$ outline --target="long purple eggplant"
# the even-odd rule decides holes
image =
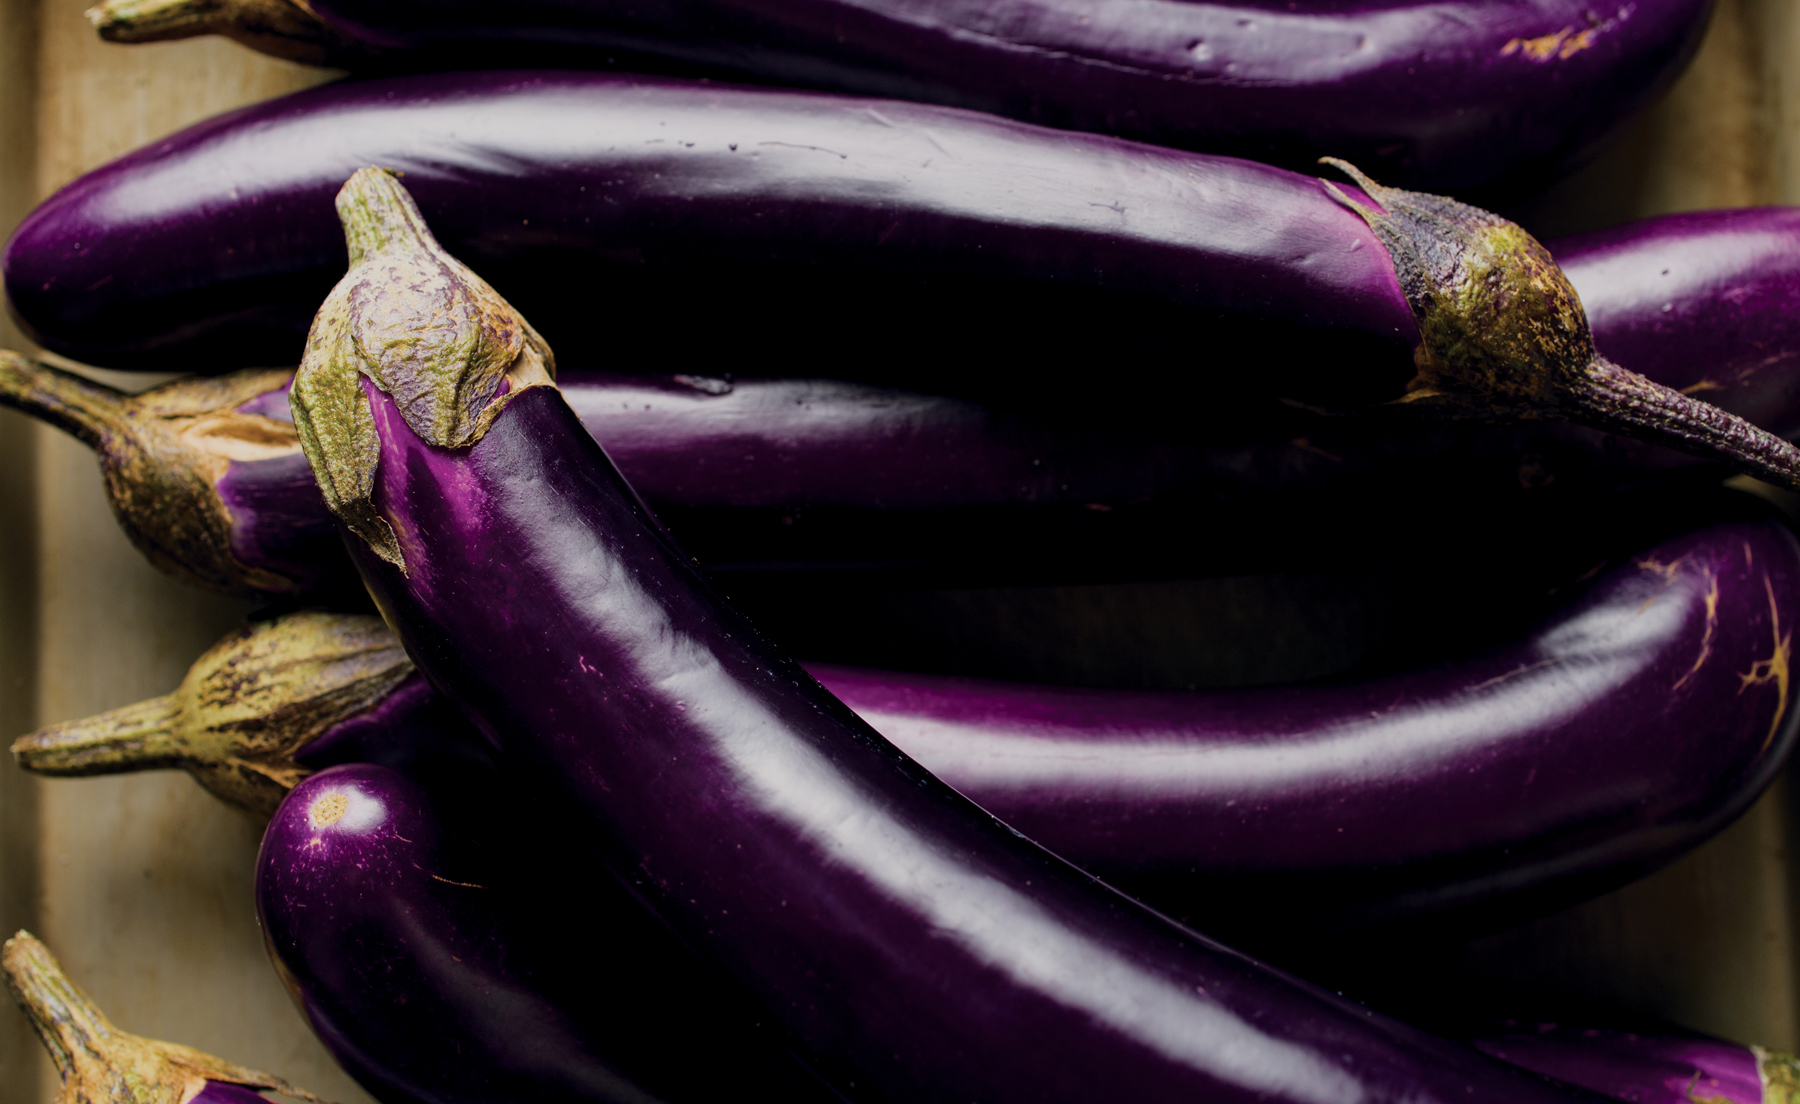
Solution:
[[[1641,543],[1518,641],[1467,661],[1356,683],[1248,691],[1155,693],[1076,690],[808,664],[827,690],[937,777],[1048,849],[1176,917],[1268,945],[1323,931],[1428,920],[1440,932],[1460,917],[1491,927],[1604,890],[1680,855],[1738,816],[1781,769],[1800,723],[1787,670],[1790,628],[1800,619],[1800,546],[1784,524],[1717,506],[1688,532]],[[263,817],[312,768],[366,760],[408,769],[423,757],[483,762],[488,750],[419,676],[375,617],[300,612],[232,634],[201,658],[173,696],[45,729],[17,741],[12,752],[25,769],[65,777],[182,766],[217,796]]]
[[[290,361],[298,332],[344,254],[330,229],[326,195],[355,166],[375,162],[406,173],[457,250],[543,319],[565,352],[578,336],[598,344],[592,363],[660,363],[773,335],[781,349],[855,350],[864,373],[922,379],[925,364],[962,386],[1039,385],[1045,366],[1078,362],[1084,332],[1101,364],[1140,354],[1162,363],[1160,402],[1184,393],[1208,402],[1245,383],[1315,405],[1344,408],[1394,401],[1454,418],[1572,420],[1719,456],[1780,483],[1794,450],[1685,396],[1645,384],[1595,352],[1579,298],[1547,253],[1513,224],[1453,201],[1380,187],[1350,168],[1362,191],[1254,164],[1052,131],[945,108],[582,74],[489,73],[405,78],[312,90],[207,122],[78,180],[33,213],[6,247],[6,285],[15,314],[48,346],[90,362],[146,366]],[[593,303],[606,302],[630,326],[593,326]],[[1197,353],[1217,370],[1191,372]]]
[[[355,267],[322,307],[293,390],[296,425],[366,584],[421,670],[492,740],[533,795],[571,818],[562,843],[625,880],[660,919],[755,1001],[827,1083],[857,1100],[1093,1101],[1545,1101],[1583,1098],[1383,1018],[1228,950],[1121,896],[1005,827],[891,746],[721,602],[638,500],[552,386],[544,343],[488,285],[440,250],[393,176],[374,169],[356,174],[339,198]],[[384,383],[365,388],[365,367]]]
[[[1666,1028],[1639,1031],[1540,1022],[1508,1025],[1510,1029],[1474,1037],[1473,1046],[1506,1062],[1634,1104],[1791,1104],[1800,1098],[1800,1060],[1789,1054]]]
[[[9,991],[27,1016],[54,1063],[64,1086],[58,1100],[87,1104],[267,1104],[267,1098],[252,1090],[266,1089],[319,1104],[319,1098],[281,1078],[234,1064],[182,1045],[153,1040],[120,1031],[100,1009],[73,984],[41,941],[21,930],[6,941],[0,959]]]
[[[610,880],[574,877],[526,795],[512,794],[489,773],[424,770],[419,778],[379,765],[337,766],[306,779],[278,810],[263,839],[257,862],[257,906],[264,937],[278,972],[313,1029],[347,1071],[384,1104],[698,1104],[749,1098],[801,1102],[836,1100],[755,1023],[740,997],[713,981],[688,952]]]
[[[427,782],[388,767],[343,764],[307,779],[277,813],[258,854],[258,913],[276,967],[319,1037],[370,1092],[388,1104],[637,1099],[647,1087],[666,1100],[713,1099],[694,1092],[769,1097],[786,1081],[784,1099],[808,1099],[772,1042],[749,1027],[741,1011],[696,1023],[695,1011],[730,1005],[662,930],[642,924],[641,911],[607,884],[592,888],[529,867],[542,833],[530,811],[486,774],[426,773]],[[1474,1035],[1473,1046],[1510,1064],[1636,1104],[1790,1104],[1800,1066],[1788,1055],[1674,1030],[1624,1031],[1509,1022]],[[571,934],[558,919],[578,912],[592,925],[616,928],[602,941]],[[591,978],[566,951],[564,941],[601,947]],[[696,1063],[691,1041],[705,1033],[705,1060]],[[484,848],[467,841],[497,833]]]
[[[1643,0],[1599,8],[1578,0],[1517,0],[1331,3],[1327,0],[1258,6],[1168,1],[1097,5],[1058,0],[818,0],[774,4],[749,0],[631,4],[610,0],[525,0],[501,6],[469,0],[107,0],[91,13],[104,38],[135,42],[218,31],[282,56],[352,67],[392,61],[494,66],[497,59],[531,57],[539,65],[547,48],[579,64],[651,61],[794,84],[976,108],[1039,123],[1304,167],[1322,154],[1349,158],[1407,186],[1456,191],[1536,180],[1570,164],[1669,84],[1695,51],[1713,6],[1706,0]]]
[[[1169,576],[1200,571],[1266,570],[1326,544],[1323,536],[1381,515],[1397,482],[1414,495],[1579,490],[1707,473],[1684,454],[1564,423],[1446,427],[1406,417],[1336,418],[1246,399],[1217,416],[1184,415],[1177,424],[1136,411],[1054,408],[1027,394],[985,401],[842,381],[669,376],[645,377],[563,370],[558,383],[592,433],[678,539],[714,574],[778,568],[1006,580]],[[0,351],[0,400],[69,430],[98,451],[110,500],[127,533],[157,566],[210,588],[243,595],[329,592],[353,577],[292,429],[287,372],[258,370],[179,380],[134,396]],[[1596,340],[1654,368],[1655,381],[1694,392],[1785,437],[1800,432],[1800,391],[1799,324],[1783,292],[1790,276],[1776,260],[1800,249],[1782,213],[1763,211],[1662,219],[1558,251],[1577,281],[1607,291]],[[1216,537],[1194,541],[1201,520]]]

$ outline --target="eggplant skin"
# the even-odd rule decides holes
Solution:
[[[201,1091],[189,1099],[185,1104],[267,1104],[269,1098],[251,1089],[225,1082],[208,1080]]]
[[[1374,234],[1311,179],[1240,162],[1052,131],[937,107],[593,74],[489,72],[366,80],[304,91],[200,124],[83,176],[40,205],[12,235],[2,261],[10,310],[42,346],[96,366],[207,372],[297,362],[312,314],[346,264],[330,197],[350,173],[371,162],[397,168],[448,250],[487,276],[547,336],[564,365],[681,364],[706,357],[703,375],[736,371],[735,351],[778,357],[787,376],[858,377],[930,392],[1041,396],[1043,363],[1134,363],[1131,387],[1100,399],[1150,408],[1251,390],[1340,408],[1390,398],[1413,376],[1417,326]],[[1782,378],[1800,357],[1800,212],[1770,207],[1656,219],[1551,247],[1583,299],[1600,354],[1675,389],[1691,388],[1730,409],[1746,379]],[[596,325],[593,303],[605,302],[634,325]],[[1769,393],[1793,404],[1791,384]],[[1790,412],[1777,432],[1800,428]]]
[[[1792,1055],[1726,1041],[1662,1025],[1640,1026],[1627,1030],[1616,1027],[1589,1027],[1578,1022],[1542,1020],[1527,1023],[1511,1022],[1472,1038],[1475,1048],[1516,1065],[1615,1098],[1645,1104],[1690,1104],[1697,1099],[1719,1104],[1787,1104],[1800,1086],[1800,1063]]]
[[[754,1027],[736,995],[720,987],[610,879],[579,879],[544,843],[545,817],[528,813],[529,796],[512,792],[495,776],[440,757],[419,756],[404,771],[369,763],[337,765],[302,781],[275,812],[258,854],[256,885],[258,914],[271,960],[314,1032],[358,1083],[384,1104],[696,1104],[743,1096],[747,1086],[802,1104],[836,1099]]]
[[[853,1100],[934,1101],[1368,1100],[1549,1101],[1582,1098],[1380,1017],[1229,951],[1124,898],[1011,831],[896,750],[731,612],[671,543],[553,388],[517,392],[472,449],[449,451],[422,444],[383,393],[368,388],[380,450],[374,503],[400,536],[407,573],[352,541],[360,573],[422,670],[491,737],[524,786],[572,819],[568,845],[590,846],[683,939],[750,993],[829,1083]]]
[[[400,171],[444,246],[501,290],[571,365],[690,362],[709,345],[841,362],[855,348],[861,371],[921,384],[920,369],[956,335],[948,378],[990,358],[1005,366],[1032,346],[1066,352],[1077,339],[1121,357],[1121,340],[1179,354],[1183,378],[1198,347],[1220,365],[1306,365],[1329,353],[1335,370],[1313,372],[1326,394],[1391,397],[1411,378],[1418,329],[1377,236],[1312,178],[1252,163],[1056,131],[944,107],[600,74],[534,71],[424,75],[323,86],[212,119],[87,174],[41,205],[7,243],[5,285],[13,313],[40,344],[83,362],[107,367],[182,370],[297,363],[312,315],[347,261],[331,198],[351,172],[373,163]],[[597,300],[632,326],[594,326]],[[1352,368],[1349,388],[1327,386]]]
[[[1800,615],[1800,546],[1789,527],[1735,494],[1658,504],[1687,529],[1613,546],[1617,561],[1514,641],[1471,657],[1386,677],[1271,689],[1157,692],[1073,689],[807,663],[806,671],[903,752],[995,816],[1085,871],[1198,928],[1283,955],[1321,935],[1370,929],[1392,938],[1427,926],[1436,939],[1523,921],[1625,882],[1683,854],[1732,821],[1764,791],[1792,753],[1800,715],[1776,661]],[[308,768],[368,760],[398,766],[460,748],[479,760],[486,745],[415,673],[373,714],[336,725],[296,753]]]
[[[1299,4],[1228,4],[1153,0],[1104,4],[1065,0],[702,0],[627,4],[612,0],[531,0],[500,6],[468,0],[309,0],[306,7],[338,33],[385,50],[506,57],[510,47],[575,46],[591,58],[609,52],[703,66],[781,83],[924,100],[983,110],[1044,124],[1306,168],[1322,155],[1344,156],[1392,184],[1454,192],[1524,183],[1564,167],[1667,86],[1691,57],[1712,11],[1709,0],[1648,0],[1596,6],[1581,0],[1441,0],[1420,3],[1307,1]]]
[[[1800,543],[1785,523],[1769,518],[1722,521],[1642,547],[1516,641],[1476,657],[1376,679],[1302,687],[1182,693],[1100,692],[811,665],[824,686],[923,766],[1017,830],[1098,877],[1203,930],[1273,948],[1311,932],[1403,924],[1498,927],[1616,886],[1672,859],[1737,819],[1785,765],[1800,724],[1788,675],[1790,634],[1800,621]]]

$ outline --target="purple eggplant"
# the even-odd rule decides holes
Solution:
[[[1224,1101],[1572,1100],[1584,1098],[1383,1018],[1231,951],[1122,896],[1015,833],[896,750],[722,602],[632,492],[551,384],[544,342],[486,283],[440,249],[394,177],[374,169],[358,172],[339,197],[354,268],[322,306],[292,392],[297,428],[367,586],[420,669],[493,743],[533,798],[570,819],[561,845],[622,878],[659,919],[752,998],[816,1072],[851,1099],[929,1101]]]
[[[1559,492],[1711,473],[1681,453],[1562,423],[1446,427],[1406,417],[1329,418],[1278,403],[1236,402],[1212,422],[1184,415],[1174,424],[1134,411],[1053,408],[1022,395],[991,402],[841,381],[629,376],[564,370],[558,381],[573,407],[652,508],[714,575],[774,568],[981,579],[1165,577],[1202,571],[1264,570],[1326,545],[1330,534],[1393,509],[1389,487],[1401,480],[1416,494],[1507,493],[1555,485]],[[327,593],[353,578],[291,426],[287,372],[256,370],[179,380],[134,396],[0,351],[0,400],[70,431],[98,450],[111,503],[125,530],[157,566],[213,589],[241,595]],[[1656,381],[1697,393],[1784,436],[1800,431],[1800,364],[1778,345],[1789,322],[1777,259],[1789,236],[1767,211],[1665,219],[1561,251],[1576,279],[1603,272],[1599,337],[1654,365]],[[1200,517],[1223,539],[1192,540]],[[1705,334],[1706,356],[1690,354]]]
[[[1176,917],[1270,947],[1299,935],[1428,919],[1440,934],[1457,914],[1490,928],[1610,887],[1683,853],[1738,816],[1782,768],[1800,721],[1786,677],[1789,633],[1800,616],[1800,546],[1783,523],[1713,505],[1689,532],[1628,545],[1629,555],[1515,642],[1465,661],[1362,682],[1248,691],[1153,693],[1065,689],[808,664],[825,688],[931,773],[1049,850]],[[236,806],[266,817],[286,788],[322,765],[374,761],[414,771],[421,760],[483,761],[487,749],[410,665],[376,618],[300,612],[233,634],[201,658],[175,695],[22,737],[12,751],[26,769],[65,777],[178,766]]]
[[[1393,401],[1451,418],[1576,420],[1693,450],[1697,439],[1671,422],[1695,419],[1738,452],[1785,452],[1779,442],[1741,433],[1686,396],[1624,383],[1612,363],[1596,356],[1578,297],[1544,250],[1510,223],[1452,201],[1382,188],[1353,170],[1362,192],[1254,164],[1054,131],[939,107],[584,74],[485,73],[403,78],[311,90],[204,123],[80,179],[36,210],[7,244],[4,277],[13,310],[46,346],[91,363],[148,367],[285,363],[344,254],[329,221],[328,194],[353,168],[372,161],[405,172],[455,250],[547,323],[549,337],[591,363],[667,362],[696,333],[726,339],[770,333],[772,321],[803,326],[805,349],[859,348],[858,373],[926,386],[1039,390],[1043,363],[1127,361],[1188,365],[1196,348],[1222,370],[1154,372],[1159,401],[1206,400],[1246,387],[1337,410]],[[592,325],[596,300],[634,321],[626,328]],[[1702,378],[1727,375],[1699,354]]]
[[[573,879],[561,855],[543,855],[545,834],[526,797],[512,794],[488,772],[426,771],[430,785],[386,766],[359,764],[334,767],[304,780],[274,814],[257,861],[257,910],[270,956],[304,1016],[346,1070],[383,1104],[682,1104],[753,1097],[819,1103],[835,1098],[754,1024],[741,999],[712,981],[688,952],[608,879]]]
[[[724,0],[647,5],[591,0],[525,0],[504,6],[461,0],[107,0],[91,13],[104,38],[135,42],[219,31],[277,55],[355,68],[396,61],[492,68],[496,59],[559,56],[575,62],[695,67],[772,81],[975,108],[1039,123],[1301,167],[1324,154],[1349,158],[1408,186],[1457,191],[1537,180],[1571,163],[1669,84],[1695,51],[1713,6],[1706,0],[1646,0],[1598,8],[1577,0],[1510,0],[1343,4],[1320,0],[1254,7],[1202,2],[1146,2],[1098,6],[1061,0],[818,0],[777,4]]]
[[[1179,918],[1242,941],[1430,916],[1440,929],[1452,913],[1493,928],[1625,882],[1679,855],[1736,819],[1776,776],[1787,758],[1800,717],[1790,706],[1790,637],[1800,618],[1800,545],[1784,524],[1767,520],[1719,525],[1658,543],[1587,586],[1581,596],[1515,643],[1463,662],[1367,681],[1310,687],[1156,694],[1035,687],[814,666],[824,686],[908,755],[1016,830],[1109,883]]]
[[[153,1040],[123,1032],[68,978],[46,947],[28,932],[20,931],[6,941],[0,959],[8,989],[25,1013],[53,1060],[64,1087],[58,1100],[88,1104],[267,1104],[267,1099],[254,1089],[266,1089],[319,1104],[319,1098],[279,1077],[229,1063],[186,1046]]]
[[[1550,1022],[1507,1025],[1508,1029],[1472,1039],[1474,1047],[1512,1064],[1634,1104],[1787,1104],[1800,1098],[1800,1060],[1788,1054],[1667,1028],[1639,1031],[1571,1026]]]

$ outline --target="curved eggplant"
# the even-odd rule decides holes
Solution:
[[[346,1071],[385,1104],[672,1104],[744,1097],[823,1102],[834,1097],[752,1025],[738,998],[711,981],[686,951],[608,879],[572,879],[561,856],[544,855],[542,822],[488,773],[427,773],[432,788],[389,767],[358,763],[330,768],[303,781],[274,814],[257,859],[257,908],[270,956],[304,1016]]]
[[[1457,191],[1537,180],[1571,163],[1671,82],[1695,51],[1713,6],[1706,0],[1649,0],[1599,9],[1578,0],[1449,0],[1344,4],[1318,0],[1282,5],[1151,1],[1098,6],[1061,0],[816,0],[778,4],[725,0],[630,5],[604,0],[524,0],[503,6],[458,0],[107,0],[90,13],[104,38],[136,42],[219,31],[277,55],[359,69],[398,60],[492,68],[498,58],[531,56],[539,65],[546,47],[575,62],[696,66],[770,81],[970,107],[1044,124],[1303,167],[1323,154],[1349,158],[1408,186]]]
[[[1144,693],[1030,686],[809,664],[807,671],[899,749],[992,814],[1064,858],[1179,919],[1256,941],[1429,918],[1442,930],[1456,913],[1492,927],[1619,884],[1682,854],[1734,819],[1761,793],[1786,761],[1800,723],[1787,670],[1789,633],[1800,617],[1800,544],[1782,522],[1749,516],[1721,519],[1638,546],[1518,641],[1469,660],[1361,682],[1261,690]],[[368,760],[405,768],[434,757],[481,761],[487,749],[416,673],[374,617],[298,613],[231,635],[199,660],[176,696],[27,735],[12,747],[21,767],[62,777],[183,766],[216,796],[266,816],[287,787],[321,766]],[[244,787],[245,764],[255,764],[257,789]]]
[[[1101,409],[1060,410],[1023,395],[995,403],[843,381],[623,375],[565,369],[558,382],[579,416],[655,512],[712,574],[782,568],[970,579],[1166,577],[1204,571],[1264,570],[1318,548],[1351,517],[1368,522],[1400,480],[1415,498],[1441,483],[1446,495],[1575,490],[1713,474],[1684,454],[1564,423],[1441,426],[1406,417],[1331,418],[1269,402],[1261,415],[1247,399],[1214,425],[1179,424]],[[292,375],[267,369],[181,379],[133,396],[0,350],[0,400],[69,431],[98,451],[109,499],[126,532],[158,567],[211,589],[245,596],[337,593],[354,581],[293,429],[286,392]],[[1598,342],[1616,343],[1657,367],[1656,382],[1695,391],[1783,436],[1800,432],[1800,359],[1781,352],[1791,313],[1770,255],[1787,240],[1766,212],[1734,212],[1697,220],[1683,215],[1639,225],[1632,234],[1560,251],[1578,280],[1593,269],[1607,273]],[[1220,538],[1192,540],[1201,518]],[[1681,355],[1704,336],[1707,355]]]
[[[135,1036],[117,1029],[98,1007],[72,983],[41,941],[22,929],[6,941],[0,957],[8,988],[32,1024],[56,1066],[63,1086],[58,1098],[64,1104],[268,1104],[256,1089],[266,1089],[320,1104],[319,1098],[279,1077],[235,1065],[188,1047]]]
[[[495,744],[536,800],[571,817],[565,841],[626,881],[663,922],[750,995],[825,1080],[852,1099],[930,1101],[1342,1101],[1551,1101],[1583,1098],[1383,1018],[1228,950],[1123,897],[1005,827],[886,742],[721,602],[639,502],[551,385],[544,343],[492,289],[438,248],[393,177],[367,169],[347,184],[340,202],[356,267],[322,307],[293,389],[296,426],[366,584],[420,668]],[[365,361],[355,349],[400,351]]]
[[[1800,725],[1789,682],[1790,637],[1800,613],[1800,542],[1778,521],[1719,525],[1657,544],[1602,577],[1520,641],[1456,664],[1357,683],[1184,694],[1089,691],[814,667],[823,685],[912,758],[1013,828],[1111,884],[1209,932],[1245,941],[1430,916],[1441,927],[1453,912],[1492,927],[1611,888],[1675,858],[1735,820],[1780,772]]]
[[[584,74],[488,73],[403,78],[310,90],[202,124],[75,181],[32,214],[7,243],[4,278],[14,312],[44,345],[89,362],[144,367],[285,362],[344,253],[329,225],[326,195],[354,168],[373,161],[406,172],[463,259],[479,265],[542,319],[565,351],[582,334],[600,341],[593,363],[667,360],[676,334],[761,334],[805,304],[806,342],[821,349],[878,331],[865,371],[927,386],[921,362],[968,387],[984,364],[988,386],[1040,386],[1037,352],[1067,363],[1084,332],[1105,342],[1098,363],[1141,354],[1183,364],[1201,347],[1222,371],[1164,373],[1159,385],[1208,397],[1245,386],[1338,410],[1394,401],[1451,418],[1570,420],[1717,457],[1774,482],[1790,481],[1794,450],[1676,391],[1647,385],[1596,353],[1578,295],[1543,248],[1512,223],[1448,200],[1383,188],[1344,164],[1361,191],[1244,162],[1050,131],[945,108]],[[630,328],[591,326],[596,299],[634,320]],[[910,343],[891,319],[931,317]],[[959,356],[942,356],[942,333],[959,333]]]
[[[1666,1028],[1644,1031],[1581,1027],[1549,1022],[1507,1025],[1511,1029],[1474,1038],[1472,1046],[1515,1065],[1634,1104],[1789,1104],[1800,1099],[1800,1059],[1785,1053]]]

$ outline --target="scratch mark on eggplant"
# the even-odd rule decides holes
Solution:
[[[848,159],[848,155],[825,147],[777,141],[765,141],[757,144],[761,146],[771,146],[829,153],[842,159]]]
[[[1748,673],[1740,675],[1740,693],[1752,686],[1775,682],[1778,694],[1777,707],[1767,736],[1760,750],[1765,750],[1771,745],[1787,708],[1789,687],[1791,632],[1783,636],[1779,621],[1779,611],[1770,577],[1765,572],[1764,581],[1769,600],[1774,641],[1774,651],[1769,659],[1756,662]]]
[[[1699,671],[1710,655],[1717,622],[1717,609],[1719,597],[1719,583],[1716,574],[1708,567],[1705,571],[1709,584],[1708,592],[1705,596],[1706,620],[1699,654],[1693,665],[1673,686],[1671,690],[1678,690],[1695,674]]]
[[[1520,675],[1560,663],[1563,657],[1552,657],[1529,664],[1523,665],[1513,670],[1482,682],[1470,688],[1468,693],[1474,693],[1508,681]]]

